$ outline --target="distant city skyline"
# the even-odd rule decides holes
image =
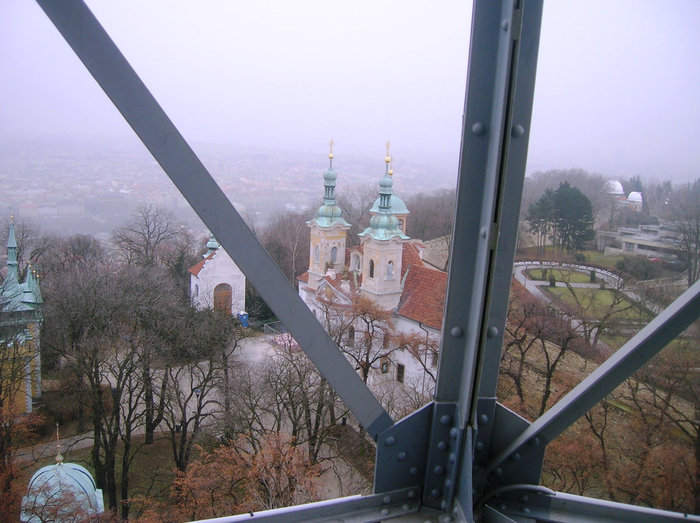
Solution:
[[[418,163],[456,174],[467,63],[470,3],[450,1],[436,3],[359,1],[351,4],[316,2],[135,1],[87,0],[90,7],[188,141],[306,152],[312,157],[325,155],[329,138],[335,138],[337,156],[382,157],[385,140],[391,140],[398,171]],[[634,175],[683,183],[700,176],[700,46],[700,2],[690,0],[666,1],[577,2],[545,2],[528,171],[578,167],[620,180]],[[0,85],[0,139],[69,138],[139,145],[135,136],[35,3],[11,0],[0,5],[0,66],[6,73]]]

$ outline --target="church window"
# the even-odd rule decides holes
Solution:
[[[223,283],[216,286],[214,290],[214,309],[225,312],[231,315],[232,307],[232,290],[231,286],[225,283]]]
[[[373,278],[374,276],[374,262],[375,261],[371,260],[369,262],[369,278]]]
[[[398,382],[403,383],[404,381],[405,370],[405,366],[401,364],[397,364],[397,368],[396,379]]]
[[[381,372],[384,374],[388,373],[389,369],[389,361],[387,358],[383,358],[381,361],[381,366],[380,364]]]
[[[199,294],[199,286],[196,284],[195,283],[194,295],[196,298]]]
[[[393,280],[394,278],[394,265],[393,261],[389,261],[387,264],[386,273],[386,280]]]
[[[335,264],[337,261],[337,254],[338,250],[337,247],[332,247],[331,252],[331,263]]]
[[[319,263],[320,259],[320,252],[319,247],[317,244],[314,248],[314,259],[315,263]]]

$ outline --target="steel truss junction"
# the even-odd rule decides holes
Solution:
[[[560,434],[700,316],[700,281],[689,289],[607,361],[536,421],[531,424],[498,403],[495,395],[507,307],[528,144],[543,0],[475,0],[458,184],[458,194],[438,376],[434,401],[395,424],[340,352],[256,238],[82,0],[36,0],[179,190],[377,443],[374,495],[345,498],[216,520],[221,521],[370,521],[396,519],[403,521],[482,521],[495,523],[546,521],[582,522],[587,521],[700,521],[697,517],[554,492],[538,484],[546,444]]]

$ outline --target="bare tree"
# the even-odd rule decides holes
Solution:
[[[286,211],[280,211],[275,214],[262,233],[262,243],[290,281],[294,283],[296,277],[300,275],[308,266],[309,234],[305,214],[300,212]]]
[[[370,216],[369,212],[374,202],[378,198],[377,187],[373,185],[364,185],[360,186],[354,186],[350,189],[344,188],[338,191],[336,195],[336,202],[343,211],[343,217],[351,226],[347,233],[347,246],[354,246],[360,243],[358,234],[362,232],[369,224]]]
[[[667,216],[675,222],[679,237],[679,246],[681,250],[681,258],[687,270],[687,276],[688,286],[692,285],[700,276],[700,178],[691,183],[680,187],[670,195]]]
[[[179,227],[170,211],[161,206],[152,204],[142,204],[129,224],[116,229],[113,233],[112,239],[119,252],[123,262],[129,265],[153,266],[160,263],[163,255],[162,250],[166,242],[175,239],[178,233]]]

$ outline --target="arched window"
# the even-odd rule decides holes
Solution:
[[[333,246],[331,250],[331,263],[336,264],[337,260],[337,255],[338,251],[337,247]]]
[[[359,271],[360,269],[360,259],[359,255],[355,254],[352,255],[351,264],[351,270],[354,271]]]
[[[314,248],[314,259],[315,263],[319,263],[320,259],[320,250],[318,245],[317,244]]]
[[[373,278],[374,276],[374,262],[375,261],[371,260],[369,262],[369,278]]]
[[[214,301],[213,303],[215,311],[216,310],[222,311],[231,314],[232,310],[232,289],[230,285],[223,283],[216,286],[214,290]]]
[[[393,261],[389,261],[387,264],[386,271],[386,280],[393,280],[394,278],[394,265]]]
[[[193,292],[194,297],[197,297],[199,294],[199,286],[196,284],[195,283],[194,294]]]

